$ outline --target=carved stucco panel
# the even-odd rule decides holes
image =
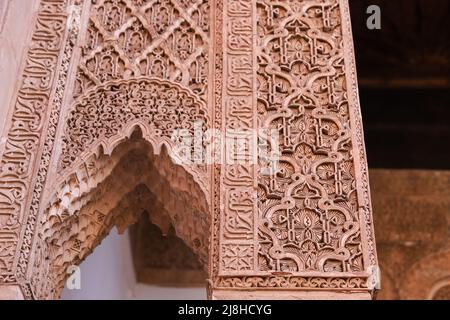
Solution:
[[[220,183],[221,197],[220,259],[220,275],[253,273],[256,267],[255,234],[257,212],[255,183],[256,179],[256,169],[252,163],[250,150],[254,138],[251,132],[256,129],[255,109],[255,92],[256,80],[254,76],[254,35],[255,31],[254,21],[255,9],[251,0],[223,2],[223,25],[224,35],[222,47],[223,51],[223,98],[222,105],[217,107],[222,108],[222,130],[226,141],[242,138],[245,144],[243,151],[237,151],[227,143],[223,146],[225,159]]]
[[[238,169],[234,166],[221,168],[221,208],[216,211],[220,218],[220,251],[216,256],[218,267],[215,288],[236,287],[330,288],[334,286],[344,289],[372,289],[376,282],[377,259],[374,244],[367,170],[357,89],[348,5],[347,1],[228,1],[223,3],[223,28],[216,27],[216,38],[223,38],[223,52],[215,57],[223,60],[223,90],[216,92],[216,113],[222,114],[222,130],[234,129],[237,122],[243,130],[252,125],[260,130],[273,129],[279,132],[280,170],[268,176],[261,173],[262,166],[245,165]],[[237,100],[244,116],[237,121],[230,112]],[[347,278],[333,278],[340,274]]]
[[[107,227],[98,227],[97,204],[88,204],[97,195],[107,196],[101,184],[115,178],[111,175],[128,153],[114,157],[115,150],[126,150],[137,126],[152,149],[146,157],[160,153],[163,143],[170,153],[170,136],[174,129],[192,129],[192,121],[203,120],[202,132],[212,128],[220,130],[222,138],[245,138],[249,148],[239,153],[222,143],[216,156],[221,164],[180,169],[170,165],[175,174],[161,169],[170,186],[181,192],[199,189],[194,198],[203,204],[191,211],[192,233],[183,234],[187,243],[195,247],[194,235],[211,227],[209,252],[198,250],[209,271],[210,289],[245,288],[313,289],[373,291],[371,268],[377,265],[372,225],[367,169],[358,99],[348,6],[345,0],[295,0],[280,2],[249,0],[212,1],[200,0],[101,0],[91,1],[42,0],[3,156],[0,180],[0,280],[4,283],[20,282],[26,298],[51,298],[57,296],[65,275],[63,269],[69,262],[79,262],[97,245],[113,225],[127,226],[134,218],[121,223],[114,207],[102,207],[101,215],[109,221]],[[279,135],[279,142],[269,146],[280,154],[279,170],[263,176],[261,166],[249,150],[263,129],[274,129]],[[53,252],[55,244],[57,249],[69,247],[76,255]],[[211,222],[195,222],[195,217],[206,215]],[[194,178],[188,189],[178,181]],[[73,221],[83,221],[84,225],[71,229]],[[90,240],[80,247],[87,229]],[[167,211],[180,210],[180,205],[175,203]],[[53,224],[55,213],[63,223]],[[133,191],[124,189],[119,198]],[[54,237],[64,233],[61,242]],[[165,193],[170,188],[153,192]]]
[[[208,93],[206,77],[208,73],[208,24],[209,4],[204,1],[188,2],[158,1],[150,2],[105,0],[92,3],[82,24],[88,31],[81,41],[80,56],[71,63],[76,66],[76,76],[65,98],[70,107],[64,111],[63,125],[59,129],[60,140],[59,151],[55,154],[56,176],[50,183],[61,186],[60,191],[49,190],[46,202],[50,202],[43,215],[42,222],[47,231],[41,236],[44,250],[36,254],[45,258],[47,251],[59,251],[59,247],[74,250],[77,255],[57,255],[58,264],[48,267],[44,274],[49,274],[57,289],[50,293],[43,282],[36,278],[41,297],[57,296],[66,275],[64,271],[68,263],[82,260],[99,242],[114,224],[123,228],[134,222],[125,216],[125,222],[118,222],[120,210],[113,206],[97,210],[104,218],[106,227],[99,229],[89,226],[77,228],[83,234],[91,232],[94,239],[87,241],[70,228],[71,220],[83,218],[82,212],[87,214],[84,219],[97,219],[95,213],[84,212],[86,206],[94,210],[90,202],[95,201],[97,190],[110,180],[115,181],[114,171],[121,156],[115,155],[115,150],[123,144],[127,145],[138,127],[144,139],[151,144],[154,153],[162,158],[166,149],[170,154],[173,143],[171,136],[174,130],[182,129],[192,133],[196,122],[201,122],[203,132],[210,123],[211,110],[206,107]],[[187,170],[181,171],[175,166],[161,172],[161,177],[141,182],[149,187],[150,180],[167,179],[171,182],[163,189],[152,190],[163,203],[172,205],[167,208],[178,235],[197,253],[206,267],[208,240],[207,233],[209,222],[206,215],[209,189],[208,174],[210,168],[203,166],[182,166]],[[193,203],[201,203],[191,210],[192,204],[180,204],[182,197],[173,193],[177,190],[184,193],[190,190]],[[109,154],[116,164],[106,165],[94,159],[101,153]],[[155,22],[156,10],[162,20],[159,30]],[[64,242],[51,236],[57,229]],[[65,222],[53,224],[55,215]],[[196,187],[201,189],[197,202],[195,193]],[[167,165],[174,161],[169,158],[164,158]],[[124,196],[122,192],[116,193],[116,198]],[[177,172],[190,172],[186,176]]]
[[[0,253],[0,283],[15,283],[24,281],[29,255],[32,249],[33,236],[40,196],[44,184],[48,161],[51,151],[51,145],[43,145],[43,134],[48,126],[48,118],[52,104],[52,95],[55,85],[55,76],[59,65],[67,17],[67,0],[41,0],[35,22],[35,27],[24,65],[22,75],[18,78],[19,86],[16,99],[13,106],[12,117],[5,147],[1,158],[0,189]],[[35,169],[40,160],[42,169],[36,176]],[[24,285],[25,297],[32,297],[28,289]],[[58,122],[56,115],[52,120]]]

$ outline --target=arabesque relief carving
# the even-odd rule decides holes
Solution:
[[[346,89],[344,50],[338,2],[312,3],[289,2],[285,3],[259,1],[257,5],[258,13],[258,119],[262,127],[276,128],[280,133],[280,170],[269,177],[259,181],[259,207],[261,219],[259,223],[259,269],[263,271],[290,272],[313,271],[330,272],[334,271],[343,272],[364,270],[359,220],[360,220],[354,167],[349,104]]]
[[[377,284],[377,262],[373,232],[366,160],[359,107],[348,4],[346,0],[212,0],[41,0],[34,33],[13,112],[2,162],[0,181],[0,283],[19,284],[25,298],[48,299],[57,298],[63,288],[69,266],[80,263],[115,226],[121,231],[135,222],[143,212],[148,212],[150,221],[164,230],[170,226],[198,257],[208,275],[209,297],[222,298],[224,290],[235,290],[245,296],[246,290],[325,290],[335,294],[356,293],[368,298]],[[187,152],[196,158],[195,163],[179,163],[172,157],[179,141],[173,136],[180,130],[192,137],[201,136],[199,156],[196,144]],[[269,159],[259,156],[260,145],[268,147]],[[223,141],[243,141],[243,148]]]
[[[183,86],[189,88],[197,95],[206,101],[207,90],[209,38],[210,5],[208,1],[169,1],[165,0],[155,1],[122,1],[98,1],[89,18],[86,40],[83,48],[83,56],[77,71],[77,77],[74,93],[75,97],[92,87],[113,80],[143,76],[155,77],[179,83]]]
[[[265,287],[294,288],[311,288],[370,289],[374,284],[364,276],[357,277],[377,264],[371,222],[370,203],[360,115],[358,107],[348,8],[344,1],[259,1],[255,4],[250,1],[231,1],[224,7],[227,45],[224,53],[225,83],[229,84],[224,91],[223,113],[235,106],[234,94],[241,103],[240,111],[249,110],[248,122],[240,125],[275,130],[279,133],[278,144],[273,145],[279,155],[278,169],[269,175],[262,174],[263,165],[241,167],[231,179],[223,178],[221,190],[226,191],[224,202],[228,209],[222,216],[221,239],[222,244],[216,288],[238,287],[242,289]],[[225,130],[236,123],[231,112],[223,117]],[[338,273],[350,276],[345,278],[333,278]],[[256,16],[256,25],[250,22]],[[255,39],[250,36],[255,33],[259,36]]]
[[[66,121],[66,126],[63,138],[63,144],[59,166],[62,171],[69,171],[76,159],[81,159],[86,150],[91,151],[102,147],[104,152],[108,154],[137,126],[141,129],[146,140],[150,142],[158,154],[163,145],[169,148],[175,143],[171,139],[175,130],[185,130],[193,136],[196,122],[200,124],[204,132],[209,122],[205,105],[188,91],[177,85],[166,81],[152,78],[139,78],[119,81],[111,81],[105,86],[99,86],[85,95],[79,97],[75,106],[71,109]],[[199,166],[189,166],[188,170],[192,172],[207,195],[208,186],[204,183],[208,171]]]

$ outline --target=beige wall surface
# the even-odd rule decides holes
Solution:
[[[8,113],[17,88],[17,82],[21,69],[22,59],[28,45],[34,14],[36,11],[37,0],[0,0],[0,132],[1,136],[0,141],[0,157],[2,153],[5,141],[6,122],[9,117]]]

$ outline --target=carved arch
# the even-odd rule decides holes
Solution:
[[[155,154],[159,154],[164,145],[170,154],[175,143],[172,137],[176,130],[183,130],[192,137],[196,134],[205,132],[210,124],[207,108],[204,102],[189,90],[176,83],[156,78],[143,77],[125,80],[113,81],[95,87],[77,99],[70,109],[65,124],[64,134],[62,140],[62,151],[59,163],[59,176],[63,179],[72,173],[77,166],[92,155],[101,152],[110,155],[116,146],[129,137],[138,126],[144,139],[152,145]],[[181,163],[185,170],[192,174],[195,180],[201,187],[207,200],[209,198],[209,185],[206,181],[207,169],[190,163]]]
[[[81,50],[81,58],[75,61],[77,71],[73,91],[69,91],[69,101],[74,100],[63,113],[67,115],[63,120],[62,131],[58,135],[62,142],[55,156],[57,162],[56,175],[47,183],[58,188],[45,193],[40,205],[41,212],[38,241],[33,267],[42,274],[33,276],[34,295],[39,298],[53,298],[58,296],[63,285],[68,266],[82,261],[101,241],[114,225],[122,230],[135,221],[142,211],[150,212],[150,219],[162,229],[171,224],[179,236],[197,255],[206,269],[208,258],[209,226],[210,167],[188,164],[174,165],[171,155],[175,145],[171,138],[175,130],[183,130],[194,136],[194,127],[198,122],[202,133],[209,127],[211,110],[206,106],[207,80],[208,23],[201,18],[209,15],[209,2],[204,0],[187,3],[184,11],[177,1],[156,1],[148,4],[128,1],[101,0],[93,4]],[[169,25],[159,32],[149,24],[161,8],[173,8],[168,17]],[[134,163],[135,168],[144,168],[146,163],[154,163],[145,173],[134,170],[134,181],[124,168]],[[120,21],[115,21],[114,11],[121,11]],[[195,43],[185,37],[195,35]],[[134,133],[137,128],[140,134],[138,139]],[[166,182],[154,185],[161,180]]]
[[[178,235],[197,255],[206,270],[208,265],[209,234],[204,230],[208,230],[211,222],[205,195],[190,173],[181,166],[173,164],[165,146],[157,156],[153,150],[152,145],[137,134],[133,134],[128,140],[118,145],[110,155],[93,155],[68,176],[50,197],[45,201],[44,218],[41,223],[39,236],[42,255],[37,258],[34,264],[40,264],[42,287],[36,291],[43,298],[54,298],[59,296],[66,280],[69,266],[78,264],[86,258],[111,230],[115,225],[121,233],[130,225],[136,222],[142,212],[148,212],[150,221],[160,227],[163,232],[172,225]]]

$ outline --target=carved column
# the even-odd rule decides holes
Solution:
[[[216,41],[223,39],[215,59],[223,59],[223,89],[216,92],[216,115],[219,108],[224,132],[239,128],[241,132],[254,128],[260,130],[275,130],[280,137],[270,148],[277,148],[279,159],[277,170],[267,176],[260,159],[257,165],[243,164],[222,166],[217,190],[215,229],[213,231],[212,285],[211,296],[216,299],[239,298],[370,298],[376,282],[377,262],[373,232],[367,170],[358,97],[348,3],[344,1],[285,1],[280,2],[243,0],[218,2],[223,14],[216,25]]]
[[[7,141],[2,156],[0,184],[0,291],[11,297],[11,286],[19,286],[25,299],[56,299],[63,287],[69,265],[80,263],[115,225],[121,230],[135,221],[143,211],[161,210],[153,217],[165,225],[172,223],[178,235],[198,256],[209,275],[209,297],[215,299],[244,298],[287,298],[302,299],[339,298],[358,299],[370,298],[378,279],[367,169],[357,88],[348,4],[346,0],[293,0],[280,2],[261,0],[41,0],[33,34],[8,128]],[[212,155],[212,161],[206,159],[209,151],[196,153],[195,145],[187,152],[195,155],[192,163],[178,162],[171,156],[178,145],[174,135],[179,130],[194,136],[200,134]]]

